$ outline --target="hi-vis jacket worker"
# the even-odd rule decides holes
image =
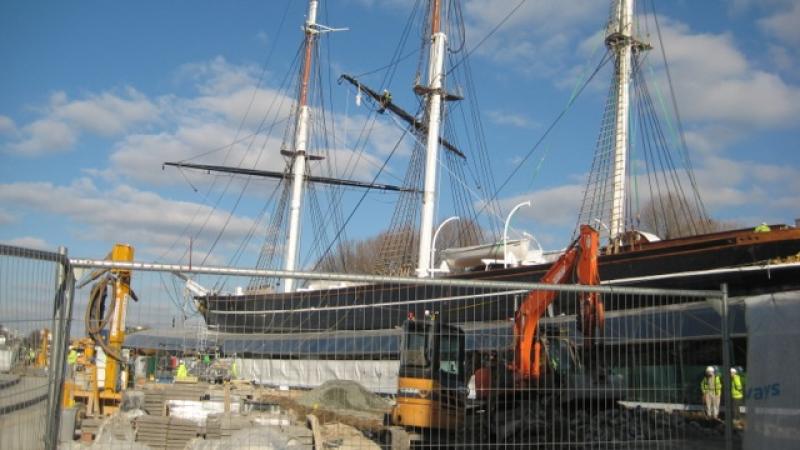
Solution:
[[[67,357],[67,361],[68,365],[73,366],[77,363],[78,355],[77,351],[73,348],[70,348],[70,350]]]
[[[188,376],[188,371],[186,366],[183,360],[181,360],[177,370],[176,378],[179,380],[185,380]]]
[[[74,347],[70,346],[70,350],[67,356],[67,372],[66,376],[71,379],[74,375],[75,368],[78,358],[78,353]]]
[[[701,392],[702,392],[706,415],[711,418],[718,418],[719,412],[720,399],[722,388],[721,380],[719,375],[715,373],[715,368],[709,365],[706,369],[704,378],[701,382]]]
[[[742,406],[744,397],[744,387],[742,379],[738,372],[735,368],[730,368],[731,376],[731,382],[732,384],[731,389],[733,401],[734,411],[734,418],[739,419],[740,417],[740,407]]]

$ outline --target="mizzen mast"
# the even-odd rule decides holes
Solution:
[[[426,92],[428,97],[428,130],[426,144],[426,154],[424,183],[417,270],[417,277],[428,277],[431,263],[430,255],[435,214],[436,192],[436,178],[443,92],[444,80],[444,59],[446,36],[442,30],[441,21],[441,0],[431,0],[431,40],[429,52],[428,79],[428,87],[419,90]]]
[[[635,42],[633,35],[633,18],[634,0],[618,0],[614,13],[605,41],[607,47],[615,53],[616,59],[615,73],[617,77],[615,131],[614,137],[613,180],[611,214],[609,228],[610,239],[615,242],[624,231],[626,179],[627,172],[626,165],[628,156],[630,95],[630,87],[632,68],[632,55]]]

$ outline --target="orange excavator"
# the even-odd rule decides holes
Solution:
[[[514,371],[518,383],[524,385],[532,381],[538,381],[542,374],[542,340],[537,338],[539,320],[546,312],[558,295],[558,291],[546,290],[535,290],[530,292],[525,300],[515,313],[514,326],[515,349]],[[597,258],[599,251],[599,233],[587,225],[582,225],[579,237],[539,281],[544,284],[562,284],[573,280],[581,285],[600,285]],[[578,329],[583,334],[585,348],[590,348],[597,343],[596,338],[604,334],[604,305],[598,293],[592,292],[583,292],[579,294]]]
[[[467,381],[474,370],[478,400],[511,408],[515,400],[534,392],[546,392],[546,386],[558,387],[556,379],[560,374],[567,376],[599,374],[601,362],[595,351],[604,333],[604,307],[599,293],[582,291],[574,294],[577,299],[577,327],[583,336],[583,359],[577,356],[576,345],[566,336],[547,336],[539,326],[539,321],[559,295],[559,291],[542,289],[530,291],[515,313],[513,325],[513,343],[511,348],[491,349],[485,363],[472,365],[468,374],[464,329],[435,320],[409,320],[404,324],[397,398],[390,419],[391,424],[420,431],[433,429],[455,431],[464,428],[467,406]],[[546,284],[576,283],[590,286],[599,284],[597,258],[599,250],[599,235],[592,227],[583,225],[579,236],[539,282]],[[589,390],[580,388],[575,395],[564,395],[564,389],[558,389],[561,401],[574,400]],[[596,366],[585,371],[578,370],[585,360]],[[588,386],[583,382],[564,382],[564,386]]]

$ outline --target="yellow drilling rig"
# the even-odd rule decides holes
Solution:
[[[68,408],[78,403],[86,404],[86,416],[110,415],[118,411],[125,385],[126,366],[122,354],[122,348],[125,337],[125,324],[127,304],[129,297],[136,302],[137,298],[131,287],[131,271],[126,269],[102,269],[92,273],[84,285],[94,281],[85,314],[86,337],[73,341],[68,356],[68,373],[64,383],[63,405]],[[117,262],[133,262],[134,248],[127,244],[116,244],[105,259]],[[105,357],[105,365],[101,382],[97,348],[101,349]]]

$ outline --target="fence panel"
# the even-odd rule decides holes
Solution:
[[[0,245],[0,346],[0,448],[55,448],[60,410],[61,379],[63,375],[66,344],[69,338],[66,325],[69,321],[69,295],[73,273],[64,254]]]
[[[707,364],[723,371],[722,416],[735,416],[725,403],[731,381],[726,366],[743,367],[746,343],[742,299],[728,299],[724,292],[543,285],[487,281],[414,279],[200,267],[73,260],[79,268],[133,269],[134,306],[129,306],[122,375],[112,382],[134,399],[104,437],[96,435],[103,418],[85,421],[93,436],[119,449],[147,444],[157,449],[179,447],[195,437],[195,445],[250,448],[313,439],[337,446],[343,440],[363,449],[408,439],[416,445],[442,447],[611,448],[683,448],[698,440],[722,448],[721,430],[730,443],[741,444],[721,423],[702,418],[699,383]],[[0,448],[54,448],[58,438],[63,379],[74,380],[75,371],[65,372],[69,335],[83,336],[91,282],[74,293],[75,275],[67,255],[0,245]],[[280,292],[284,277],[297,277],[300,289],[290,295]],[[111,303],[99,309],[106,318],[113,308]],[[305,436],[308,425],[320,436]],[[279,422],[278,432],[263,424]],[[602,312],[605,320],[591,321]],[[538,318],[537,327],[524,330]]]
[[[170,430],[185,430],[187,420],[196,425],[191,433],[206,448],[261,448],[267,441],[277,446],[299,437],[297,427],[307,430],[307,415],[315,416],[321,439],[329,446],[352,444],[351,448],[369,448],[408,438],[418,445],[445,448],[685,448],[694,431],[691,412],[684,411],[686,404],[698,409],[698,375],[686,368],[698,346],[712,346],[719,352],[719,321],[708,323],[713,310],[706,298],[722,295],[718,292],[678,291],[446,280],[425,280],[296,273],[301,289],[289,295],[279,291],[284,273],[228,268],[184,267],[73,260],[74,265],[87,268],[112,267],[133,269],[132,287],[139,301],[128,305],[127,326],[132,329],[125,342],[130,373],[128,390],[143,398],[138,405],[145,416],[129,420],[130,436],[119,430],[104,438],[121,447],[136,442],[160,449],[183,442],[179,436],[170,440]],[[76,291],[75,318],[82,318],[91,285]],[[252,276],[259,276],[258,289],[238,288],[250,284]],[[538,325],[525,334],[523,324],[531,323],[541,315]],[[72,333],[81,334],[82,320],[72,322]],[[319,289],[322,278],[333,278],[326,289]],[[526,304],[526,315],[514,314]],[[278,430],[263,423],[283,424]],[[186,277],[194,279],[187,290]],[[593,320],[604,312],[604,321]]]

